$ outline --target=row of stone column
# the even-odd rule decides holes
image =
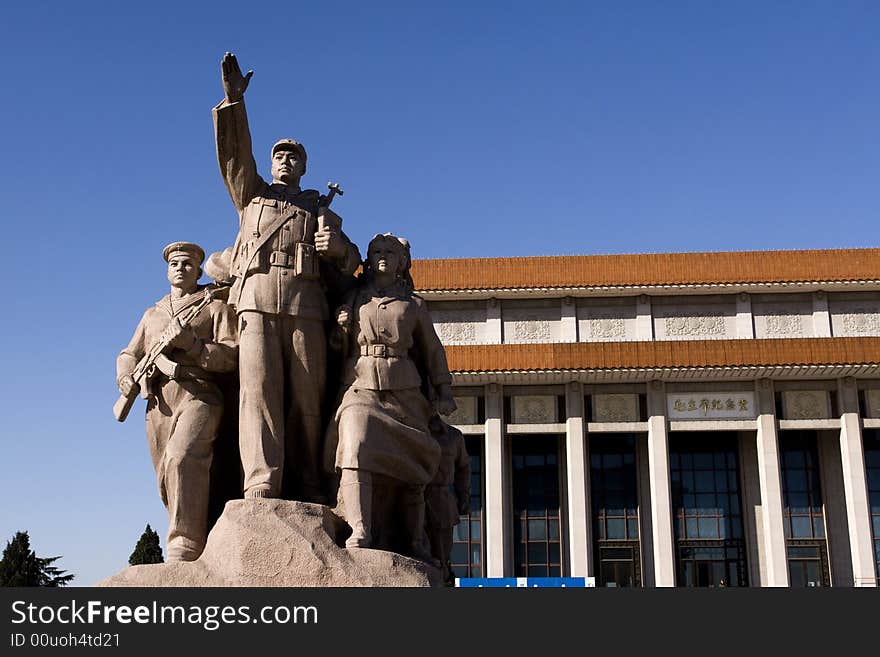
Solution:
[[[854,586],[877,586],[857,386],[853,378],[839,380],[838,398],[841,406],[840,449]],[[774,390],[771,380],[756,381],[758,408],[756,443],[761,504],[763,578],[761,586],[789,586],[787,556],[783,520],[783,497]],[[647,453],[650,495],[650,522],[642,524],[649,529],[652,554],[644,556],[644,562],[653,562],[653,582],[658,587],[676,586],[676,573],[670,476],[665,384],[655,380],[648,385],[647,403],[648,417]],[[566,389],[566,446],[565,477],[568,494],[566,543],[570,576],[593,576],[589,467],[583,386],[573,382]],[[486,575],[493,578],[510,575],[507,547],[511,536],[512,512],[504,495],[510,488],[504,437],[503,394],[500,385],[492,384],[486,390],[485,451],[485,521]]]

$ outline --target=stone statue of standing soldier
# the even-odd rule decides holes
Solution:
[[[244,498],[284,498],[312,502],[328,501],[320,470],[323,439],[322,418],[327,361],[325,325],[328,315],[325,285],[332,276],[351,275],[360,265],[360,253],[341,231],[341,218],[321,203],[322,198],[316,190],[301,190],[300,180],[306,170],[306,150],[294,139],[282,139],[271,148],[271,184],[259,176],[253,156],[244,96],[253,72],[243,75],[235,56],[227,52],[221,63],[224,99],[213,111],[218,161],[223,180],[239,216],[239,231],[231,256],[231,274],[236,278],[228,299],[238,314],[240,391],[239,414],[239,446],[244,470]]]
[[[236,321],[233,311],[221,300],[205,296],[212,291],[198,284],[205,253],[197,244],[175,241],[162,251],[167,264],[171,292],[145,311],[130,342],[117,358],[117,383],[123,398],[137,393],[136,387],[147,400],[146,422],[149,447],[161,498],[170,515],[165,554],[168,561],[189,561],[198,558],[204,548],[207,535],[211,468],[214,446],[224,409],[223,393],[215,381],[217,375],[235,370],[237,359]],[[158,345],[163,346],[156,362],[137,383],[132,377],[141,361]],[[189,316],[189,320],[182,324],[183,316]]]

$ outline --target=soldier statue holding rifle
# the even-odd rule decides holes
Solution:
[[[207,535],[211,468],[214,444],[223,414],[223,394],[215,379],[221,374],[235,370],[237,362],[236,314],[219,298],[215,298],[216,287],[198,285],[205,253],[197,244],[175,241],[162,251],[167,263],[171,292],[145,311],[129,344],[117,357],[117,383],[122,396],[114,409],[118,420],[124,420],[138,392],[147,399],[147,436],[160,494],[169,514],[169,529],[166,543],[167,561],[190,561],[198,558],[204,548]]]

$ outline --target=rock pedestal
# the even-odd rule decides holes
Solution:
[[[339,546],[348,530],[346,523],[327,506],[274,499],[230,500],[210,533],[203,553],[196,561],[132,566],[100,582],[96,586],[117,587],[201,587],[224,586],[261,587],[425,587],[442,585],[440,570],[426,563],[391,552],[362,548],[347,549]]]

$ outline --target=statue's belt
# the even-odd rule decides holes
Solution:
[[[315,246],[308,243],[300,242],[295,244],[295,250],[294,254],[289,254],[282,251],[272,251],[269,255],[269,265],[293,270],[293,275],[299,277],[314,278],[318,277],[320,272],[318,255]]]
[[[368,345],[360,345],[360,356],[371,356],[381,358],[395,357],[402,358],[408,357],[408,351],[403,349],[394,348],[384,344],[372,344]]]

